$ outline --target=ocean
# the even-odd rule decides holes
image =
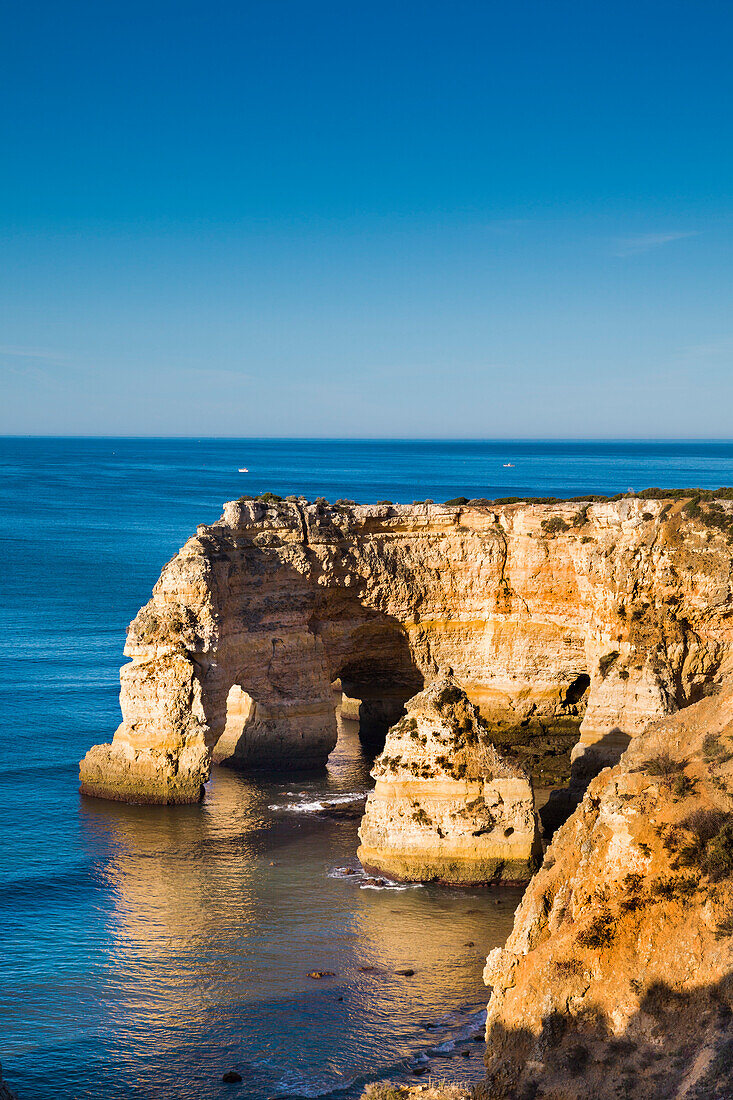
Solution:
[[[358,1096],[365,1082],[381,1077],[408,1078],[416,1064],[451,1080],[480,1074],[482,1014],[488,996],[480,978],[485,954],[506,939],[520,892],[515,889],[378,888],[340,868],[355,868],[357,820],[322,817],[318,809],[369,789],[369,764],[352,723],[344,722],[326,772],[305,776],[247,776],[216,769],[202,805],[166,808],[132,807],[83,798],[78,793],[77,763],[91,744],[109,741],[119,720],[118,677],[126,626],[149,595],[162,566],[197,527],[219,518],[224,500],[266,490],[369,502],[530,495],[574,496],[658,487],[733,485],[733,442],[631,442],[44,439],[0,439],[0,495],[3,577],[0,696],[0,1053],[5,1077],[23,1100],[268,1098]],[[242,1074],[242,1085],[224,1085],[220,1077],[231,1068]],[[335,972],[319,982],[306,977],[312,969]]]

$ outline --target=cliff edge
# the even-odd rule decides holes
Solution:
[[[733,686],[715,697],[701,701],[675,716],[654,723],[631,743],[617,766],[604,771],[592,781],[580,806],[556,834],[517,911],[514,927],[505,947],[490,953],[484,977],[492,989],[487,1018],[486,1098],[544,1098],[548,1100],[615,1099],[626,1096],[639,1100],[698,1100],[731,1096],[733,1085]]]

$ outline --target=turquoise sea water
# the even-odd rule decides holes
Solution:
[[[408,1073],[415,1060],[430,1058],[432,1073],[458,1078],[478,1072],[481,1045],[472,1041],[487,996],[480,980],[483,957],[508,934],[519,892],[368,888],[360,877],[339,875],[338,867],[355,864],[356,822],[325,819],[312,812],[320,804],[369,788],[368,765],[353,727],[346,723],[326,773],[305,777],[249,777],[216,771],[201,807],[133,808],[79,797],[76,765],[90,744],[109,740],[119,720],[117,693],[125,630],[167,561],[199,523],[216,520],[224,500],[263,490],[366,501],[487,496],[609,493],[647,486],[733,485],[733,442],[551,443],[2,439],[0,443],[2,562],[0,714],[0,1051],[5,1075],[24,1100],[88,1098],[290,1097],[357,1094],[366,1079]],[[235,1066],[245,1078],[241,1086],[224,1086],[220,1074]],[[333,970],[336,976],[319,983],[305,977],[312,969]]]

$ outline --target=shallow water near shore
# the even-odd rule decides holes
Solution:
[[[482,1015],[486,1000],[481,974],[486,952],[506,938],[521,891],[374,886],[339,869],[356,866],[357,819],[326,817],[319,811],[369,789],[369,764],[352,723],[345,723],[327,770],[316,775],[240,775],[217,768],[200,807],[132,807],[79,797],[76,763],[90,745],[110,738],[119,720],[118,681],[126,625],[149,595],[161,568],[199,523],[217,519],[224,500],[265,489],[368,500],[621,491],[653,484],[716,486],[733,482],[733,445],[726,443],[642,444],[399,444],[275,441],[0,440],[3,570],[0,744],[0,928],[2,935],[0,1050],[4,1074],[23,1100],[90,1098],[296,1097],[358,1095],[366,1080],[408,1074],[414,1062],[456,1080],[480,1074]],[[241,1086],[224,1086],[220,1075],[233,1067],[244,1076]],[[313,970],[334,971],[332,978],[308,979]]]
[[[521,890],[447,890],[436,887],[375,885],[360,872],[355,858],[358,819],[329,818],[321,811],[367,789],[370,782],[355,723],[344,723],[326,775],[245,777],[218,768],[201,806],[154,808],[80,799],[76,807],[43,807],[34,791],[40,773],[17,775],[9,796],[20,816],[29,802],[46,815],[47,843],[26,854],[2,893],[6,958],[1,1004],[6,1072],[26,1097],[216,1097],[233,1091],[221,1083],[222,1072],[235,1067],[244,1079],[235,1094],[245,1097],[355,1095],[372,1076],[410,1076],[412,1065],[429,1065],[431,1072],[456,1080],[480,1074],[483,1047],[472,1039],[482,1032],[485,997],[480,975],[487,950],[506,937]],[[318,981],[307,977],[310,971],[334,972]]]

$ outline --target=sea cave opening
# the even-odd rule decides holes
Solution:
[[[404,715],[406,702],[424,687],[424,677],[414,659],[408,635],[403,625],[390,617],[372,614],[364,621],[364,608],[340,593],[338,603],[335,594],[330,592],[328,607],[321,610],[321,618],[333,625],[346,621],[350,624],[344,632],[332,629],[327,646],[331,683],[340,685],[340,693],[334,697],[340,717],[359,721],[359,737],[366,753],[374,755],[383,749],[388,729]]]
[[[256,717],[257,705],[254,699],[237,682],[230,687],[226,700],[226,711],[224,728],[213,748],[212,757],[215,763],[230,767],[238,767],[240,762],[246,755],[245,748],[247,727],[253,724]]]

